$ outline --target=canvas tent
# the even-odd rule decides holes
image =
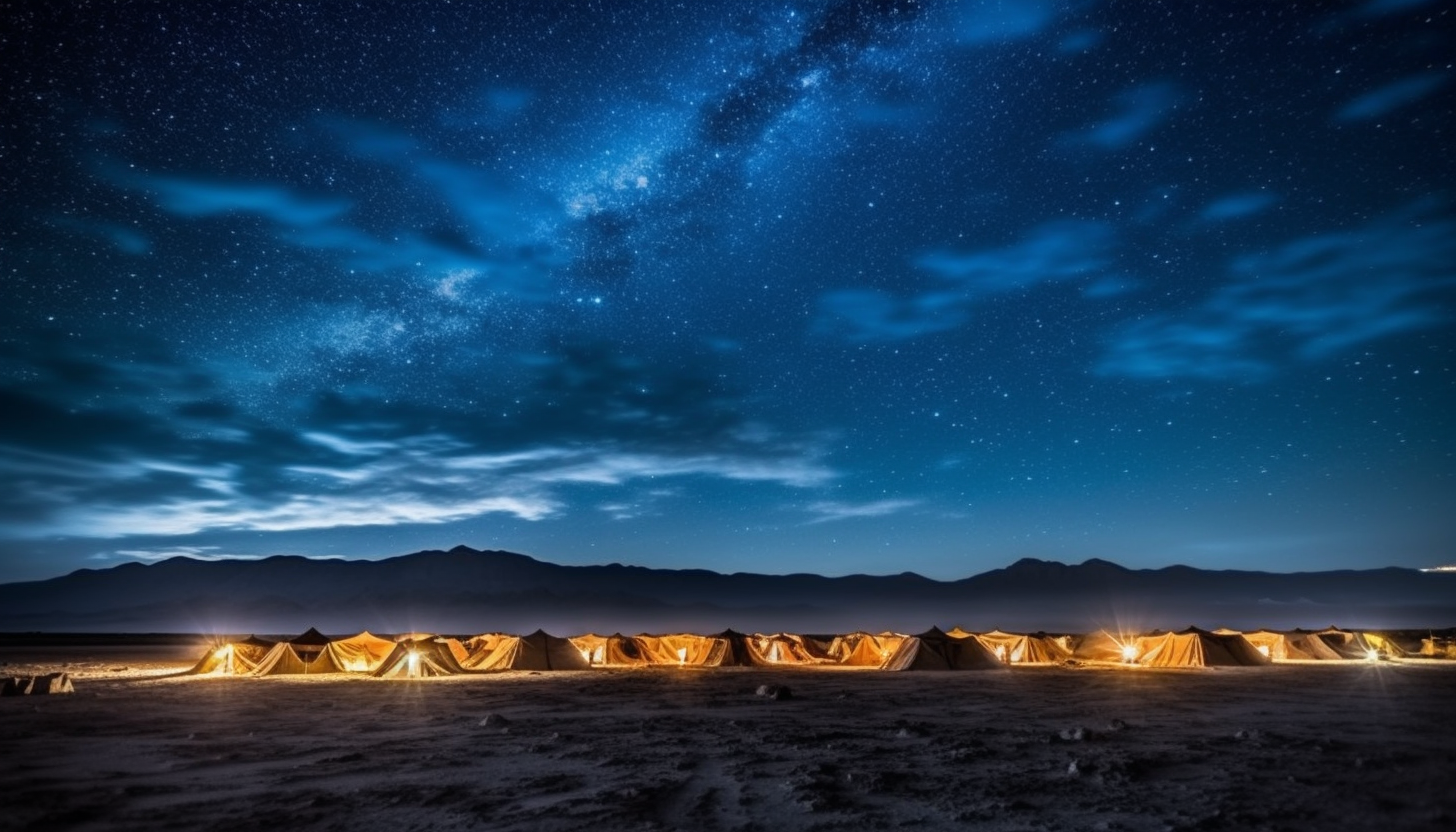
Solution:
[[[985,633],[960,636],[975,638],[995,655],[999,661],[1009,664],[1048,664],[1060,662],[1071,657],[1071,651],[1056,639],[1043,633],[1035,634],[1015,634],[995,630]],[[947,635],[957,636],[957,631],[953,631]]]
[[[467,672],[458,661],[447,639],[431,638],[402,641],[391,645],[391,651],[371,674],[378,678],[420,678],[453,675]]]
[[[853,633],[838,637],[831,645],[831,655],[842,666],[870,667],[892,671],[925,670],[964,670],[997,668],[1001,666],[994,654],[974,638],[956,638],[934,628],[918,635]]]
[[[540,629],[526,636],[488,634],[468,640],[465,645],[471,652],[462,664],[465,670],[492,671],[519,670],[583,670],[591,668],[587,659],[569,639],[549,635]]]
[[[347,672],[335,660],[333,654],[327,650],[330,639],[311,627],[304,633],[292,639],[280,642],[272,647],[251,674],[257,676],[314,674]]]
[[[349,672],[374,672],[396,647],[396,641],[376,636],[366,630],[349,638],[330,641],[326,647],[335,664]]]
[[[1217,635],[1241,635],[1247,640],[1263,655],[1275,661],[1326,660],[1338,660],[1343,657],[1315,634],[1302,632],[1286,632],[1267,630],[1243,632],[1227,629],[1214,630]]]
[[[764,634],[756,633],[745,638],[745,642],[752,664],[760,666],[805,665],[831,663],[830,657],[822,651],[816,643],[800,635],[786,633]]]
[[[646,664],[636,640],[618,633],[607,636],[588,634],[569,638],[574,647],[581,652],[590,666],[622,667],[639,666]]]
[[[1150,667],[1250,666],[1268,664],[1270,660],[1239,634],[1221,635],[1191,627],[1185,631],[1141,638],[1136,642],[1139,651],[1138,664]]]
[[[1135,660],[1140,653],[1137,644],[1138,640],[1136,636],[1115,635],[1104,629],[1083,636],[1076,641],[1073,651],[1073,658],[1089,661],[1129,663]]]
[[[253,672],[275,643],[252,635],[244,639],[219,644],[209,649],[202,659],[187,672],[191,674],[239,675]]]
[[[719,667],[731,661],[729,640],[719,637],[679,633],[664,635],[637,635],[635,640],[644,659],[649,665],[664,666]]]
[[[1314,633],[1343,658],[1354,660],[1366,660],[1374,658],[1404,656],[1405,652],[1388,639],[1378,634],[1344,630],[1333,626]]]
[[[829,652],[831,659],[841,666],[879,668],[898,650],[907,636],[890,633],[872,634],[867,632],[859,631],[838,636],[830,643]]]

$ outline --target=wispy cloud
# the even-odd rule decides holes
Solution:
[[[1435,216],[1430,204],[1420,204],[1353,230],[1314,235],[1289,242],[1272,251],[1243,257],[1232,262],[1229,282],[1196,306],[1184,312],[1150,316],[1127,325],[1115,334],[1099,367],[1102,373],[1147,378],[1191,377],[1253,380],[1266,378],[1288,363],[1318,360],[1378,338],[1436,324],[1449,318],[1441,298],[1456,282],[1456,222],[1448,215]]]
[[[1426,72],[1407,77],[1362,94],[1345,105],[1336,114],[1336,120],[1348,122],[1370,120],[1384,116],[1410,104],[1419,101],[1437,90],[1448,82],[1449,74],[1440,72]]]
[[[1113,239],[1112,229],[1100,223],[1068,221],[1044,224],[1029,231],[1021,240],[1003,248],[968,251],[945,249],[928,251],[914,258],[913,263],[937,282],[918,294],[898,295],[876,289],[846,289],[826,293],[820,300],[819,330],[845,335],[852,340],[896,340],[918,337],[958,327],[967,321],[973,304],[986,297],[1030,288],[1045,283],[1084,279],[1106,279]]]
[[[1169,82],[1156,82],[1125,90],[1114,98],[1115,113],[1108,118],[1086,128],[1063,135],[1063,143],[1072,146],[1086,146],[1106,151],[1119,150],[1132,144],[1165,121],[1179,102],[1177,88]]]
[[[105,561],[126,560],[145,562],[156,562],[178,557],[204,561],[245,560],[259,560],[264,556],[227,553],[217,546],[170,546],[164,547],[137,549],[122,549],[98,552],[90,556],[89,560]]]
[[[809,525],[853,519],[882,517],[902,512],[920,505],[920,500],[900,499],[887,499],[883,500],[860,503],[833,501],[820,501],[811,503],[803,508],[813,516],[808,522]]]
[[[1210,202],[1200,213],[1200,219],[1209,222],[1221,222],[1245,218],[1263,212],[1277,203],[1278,199],[1272,194],[1264,192],[1243,192],[1224,195]]]

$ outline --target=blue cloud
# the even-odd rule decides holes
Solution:
[[[972,45],[1020,39],[1036,34],[1050,24],[1055,15],[1053,4],[1044,0],[981,0],[977,2],[966,2],[955,5],[956,20],[954,32],[957,42]]]
[[[1104,121],[1079,131],[1075,131],[1063,137],[1067,144],[1091,146],[1103,150],[1116,150],[1129,146],[1165,121],[1178,102],[1177,88],[1171,83],[1158,82],[1129,89],[1115,96],[1116,114]]]
[[[1229,266],[1230,281],[1202,303],[1184,312],[1147,317],[1127,325],[1115,334],[1099,367],[1102,373],[1145,378],[1183,377],[1256,380],[1270,377],[1286,364],[1319,360],[1384,336],[1439,324],[1449,316],[1441,298],[1456,284],[1456,222],[1448,215],[1435,216],[1430,204],[1418,204],[1352,231],[1321,234],[1294,240],[1272,251],[1238,258]]]
[[[1032,229],[1021,241],[1002,248],[973,251],[933,250],[916,257],[912,262],[937,280],[938,285],[911,296],[899,296],[876,289],[851,289],[829,292],[820,298],[819,331],[837,332],[853,340],[897,340],[918,337],[958,327],[968,319],[970,308],[981,298],[1053,282],[1081,279],[1106,279],[1114,236],[1108,226],[1091,222],[1053,222]]]
[[[1218,198],[1208,204],[1200,214],[1201,219],[1211,222],[1217,222],[1238,219],[1256,214],[1269,208],[1277,202],[1277,198],[1271,194],[1259,192],[1232,193]]]
[[[285,226],[305,227],[318,225],[334,220],[350,210],[351,202],[342,199],[305,197],[279,186],[236,183],[167,177],[143,179],[142,186],[152,192],[160,205],[167,210],[187,216],[207,216],[231,213],[253,213]]]
[[[1446,84],[1447,76],[1439,72],[1427,72],[1404,78],[1361,95],[1342,107],[1336,115],[1337,121],[1361,121],[1378,118],[1420,100]]]

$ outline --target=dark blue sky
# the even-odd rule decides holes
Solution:
[[[612,562],[771,572],[973,574],[1023,557],[1286,570],[1450,563],[1456,542],[1453,155],[1453,16],[1449,4],[1403,0],[1342,4],[1135,2],[753,2],[713,3],[17,3],[0,12],[4,196],[0,262],[0,581],[39,577],[131,559],[289,554],[372,557],[457,545],[512,549],[562,563]]]

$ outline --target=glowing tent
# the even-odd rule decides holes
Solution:
[[[446,639],[430,638],[407,640],[391,645],[391,651],[373,672],[373,676],[380,678],[420,678],[453,675],[467,672],[457,660]]]
[[[251,635],[245,639],[219,644],[209,649],[206,655],[187,672],[191,674],[241,675],[253,672],[275,643]]]
[[[550,635],[539,629],[528,636],[514,636],[491,634],[476,637],[465,642],[465,647],[470,650],[469,657],[462,664],[465,669],[485,671],[526,670],[582,670],[591,669],[587,659],[570,640]]]
[[[719,637],[688,634],[644,635],[634,637],[644,660],[650,665],[666,666],[719,667],[731,661],[729,641]]]
[[[889,633],[876,634],[860,631],[837,636],[830,644],[829,655],[840,666],[879,668],[883,666],[900,647],[907,636]]]
[[[1104,629],[1083,636],[1076,641],[1073,651],[1073,658],[1087,661],[1129,663],[1135,661],[1141,652],[1138,647],[1138,638],[1134,636],[1115,635]]]
[[[1194,627],[1180,632],[1140,638],[1137,642],[1139,653],[1137,664],[1150,667],[1250,666],[1268,664],[1270,660],[1240,634],[1220,635]]]
[[[1071,657],[1072,653],[1065,643],[1045,634],[1015,634],[994,630],[988,633],[959,635],[954,629],[948,636],[966,638],[975,638],[995,655],[999,661],[1009,664],[1048,664],[1060,662]]]
[[[1315,634],[1302,632],[1285,632],[1266,630],[1243,632],[1227,629],[1214,630],[1217,635],[1241,635],[1247,640],[1263,655],[1275,661],[1324,660],[1341,660],[1341,656]]]
[[[816,643],[800,635],[784,633],[766,634],[756,633],[745,638],[745,643],[752,664],[760,666],[805,665],[831,663],[832,659],[820,649]]]
[[[374,672],[395,648],[397,642],[376,636],[366,630],[353,637],[331,641],[326,646],[326,651],[330,653],[335,664],[349,672]]]
[[[590,666],[620,667],[629,666],[642,666],[646,663],[635,639],[616,633],[609,636],[586,634],[568,639],[582,654]]]
[[[1334,626],[1314,633],[1344,659],[1364,660],[1405,656],[1405,652],[1388,638],[1374,633],[1343,630]]]

